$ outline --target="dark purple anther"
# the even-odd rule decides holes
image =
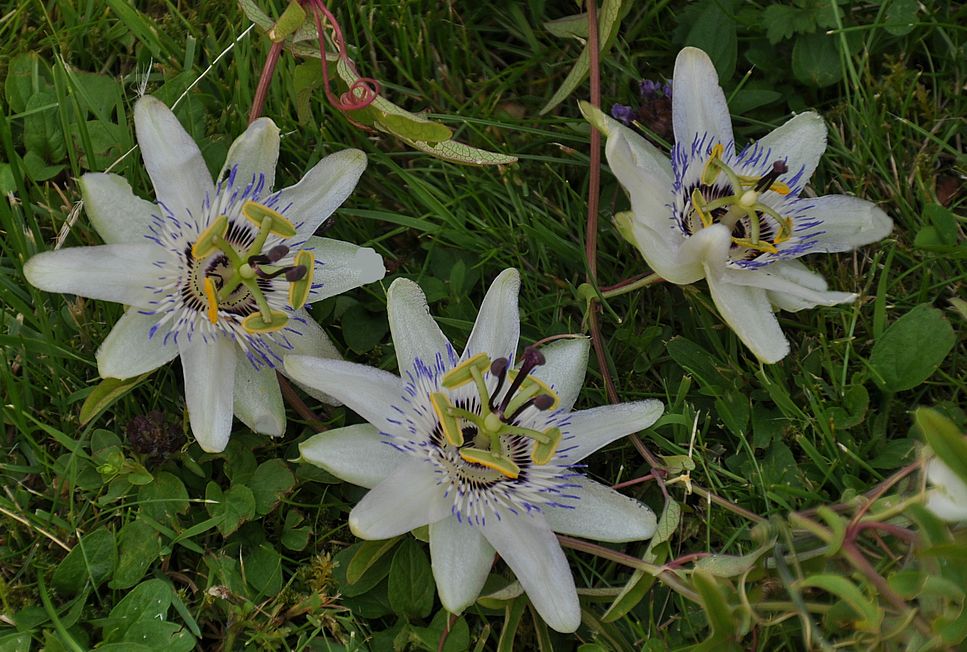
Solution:
[[[510,361],[506,358],[498,358],[492,362],[490,369],[490,373],[497,378],[497,385],[491,393],[491,397],[489,403],[489,407],[491,411],[495,411],[495,401],[501,390],[505,381],[507,369]]]
[[[777,160],[773,163],[772,168],[768,173],[764,175],[759,179],[754,187],[755,192],[763,192],[771,187],[778,177],[788,171],[788,167],[784,161]]]
[[[291,267],[284,270],[286,280],[291,283],[297,282],[305,277],[307,272],[306,266],[302,265]]]
[[[289,251],[288,247],[280,244],[273,247],[268,251],[265,257],[267,258],[269,263],[275,263],[287,255]]]
[[[512,422],[525,410],[529,407],[535,407],[539,410],[543,411],[548,409],[553,405],[555,400],[552,396],[545,394],[540,394],[527,401],[517,408],[514,413],[504,420],[507,422]]]
[[[525,379],[535,367],[544,364],[545,359],[542,353],[536,348],[528,346],[524,351],[522,364],[518,372],[504,397],[499,409],[499,414],[503,415],[509,403],[513,396],[518,390]]]

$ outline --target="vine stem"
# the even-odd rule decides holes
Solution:
[[[267,96],[267,92],[276,66],[281,54],[283,46],[281,42],[273,42],[262,70],[248,119],[249,125],[261,116]]]
[[[631,281],[624,281],[616,285],[605,288],[601,288],[601,296],[607,299],[623,295],[656,283],[662,282],[664,279],[655,273],[653,273]]]
[[[317,432],[321,432],[328,429],[325,423],[308,407],[285,377],[281,373],[277,371],[277,377],[284,399],[300,416],[304,418],[309,425]]]

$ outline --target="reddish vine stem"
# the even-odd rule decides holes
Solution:
[[[313,10],[313,16],[318,33],[319,46],[321,59],[321,67],[326,97],[333,107],[343,112],[362,109],[371,104],[377,97],[381,89],[379,82],[373,78],[361,77],[351,84],[346,92],[339,96],[333,92],[329,75],[325,33],[323,32],[322,17],[332,29],[332,36],[339,60],[356,74],[355,66],[348,56],[345,42],[340,24],[322,0],[307,0],[306,4]]]
[[[601,143],[600,132],[596,129],[591,129],[590,144],[590,161],[587,222],[586,235],[586,255],[588,262],[588,281],[597,284],[597,226],[600,191]],[[597,9],[596,0],[591,0],[587,3],[588,13],[588,46],[590,67],[590,102],[595,107],[600,107],[600,72]],[[619,403],[619,396],[608,363],[598,317],[599,306],[593,299],[589,305],[589,317],[592,343],[610,402]],[[652,468],[659,466],[658,461],[636,435],[628,437],[639,453]],[[666,494],[661,478],[655,477]]]
[[[281,373],[277,371],[277,378],[285,401],[317,432],[321,432],[328,429],[326,425],[305,403],[285,377]]]
[[[262,70],[248,119],[249,125],[261,116],[266,99],[269,86],[283,47],[281,42],[273,42]]]
[[[437,652],[442,652],[453,626],[459,617],[455,614],[449,614],[447,626],[443,630],[438,640],[438,645]]]

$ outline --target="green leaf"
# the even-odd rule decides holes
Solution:
[[[834,406],[829,409],[829,414],[835,427],[839,430],[845,430],[856,426],[862,423],[869,406],[869,395],[864,385],[859,383],[848,385],[843,393],[843,407]]]
[[[855,622],[855,626],[858,630],[868,632],[878,632],[884,615],[883,611],[866,597],[863,593],[853,582],[842,576],[830,574],[820,574],[804,578],[796,582],[797,588],[817,588],[833,594],[845,602],[860,618]]]
[[[27,101],[26,114],[24,118],[24,130],[23,137],[26,150],[33,152],[49,163],[59,163],[66,157],[66,148],[64,136],[58,116],[57,108],[58,102],[53,92],[42,91],[34,94]]]
[[[57,567],[53,573],[52,584],[58,591],[69,594],[75,594],[81,591],[89,581],[95,588],[112,576],[117,562],[117,548],[114,534],[104,526],[82,537]]]
[[[233,485],[223,493],[220,487],[214,482],[209,482],[206,488],[206,500],[215,502],[208,504],[209,513],[214,517],[221,518],[218,528],[222,535],[226,537],[235,532],[242,523],[255,517],[256,511],[255,497],[249,488],[241,485]]]
[[[737,27],[733,15],[735,7],[735,0],[705,0],[698,5],[702,8],[685,39],[685,45],[697,47],[705,51],[712,61],[721,80],[729,80],[735,72],[738,53],[737,40]]]
[[[281,564],[282,560],[281,555],[270,545],[263,543],[244,557],[244,569],[246,581],[259,593],[258,597],[276,595],[281,591],[283,583]]]
[[[127,379],[121,379],[109,378],[102,380],[86,398],[80,410],[79,421],[82,426],[86,424],[151,375],[152,371]]]
[[[23,113],[27,108],[29,99],[38,92],[47,90],[51,88],[49,67],[35,52],[28,52],[16,56],[8,62],[4,86],[6,99],[12,113]]]
[[[762,11],[761,18],[762,23],[766,28],[767,39],[773,45],[782,40],[790,38],[797,32],[810,31],[815,25],[814,20],[803,20],[801,11],[797,7],[779,4],[771,4]]]
[[[915,423],[936,456],[957,475],[960,480],[967,485],[967,440],[954,423],[937,411],[929,408],[918,408],[915,413],[914,418]]]
[[[121,589],[128,588],[136,584],[144,575],[150,565],[157,559],[161,552],[160,535],[155,529],[142,520],[137,519],[124,525],[118,533],[118,545],[120,549],[119,563],[109,586],[114,589]]]
[[[474,166],[507,165],[514,163],[518,160],[516,156],[506,155],[481,149],[450,140],[432,144],[403,139],[412,147],[436,157],[450,162]]]
[[[697,560],[693,566],[694,570],[700,570],[712,576],[721,578],[736,577],[746,572],[753,567],[760,557],[773,549],[776,542],[770,541],[767,545],[759,548],[748,554],[739,556],[718,554],[711,555]]]
[[[560,38],[575,38],[583,41],[588,38],[588,17],[587,13],[580,13],[545,22],[543,23],[543,27],[552,34]]]
[[[346,578],[348,583],[356,584],[376,562],[396,546],[401,537],[395,537],[391,539],[363,542],[352,557],[346,569]]]
[[[29,633],[14,633],[6,635],[0,635],[0,652],[30,652],[32,638]]]
[[[300,551],[304,549],[308,543],[311,531],[309,527],[298,527],[303,521],[303,516],[298,510],[292,509],[286,512],[281,541],[282,545],[291,550],[296,551]]]
[[[448,140],[452,137],[452,131],[444,125],[420,118],[397,114],[387,114],[378,116],[377,122],[389,132],[407,140],[420,141],[433,144]]]
[[[260,464],[249,481],[248,485],[254,496],[256,503],[256,512],[260,515],[268,514],[285,494],[291,491],[295,484],[295,477],[285,461],[280,459],[272,459]]]
[[[105,75],[80,71],[73,71],[68,68],[67,72],[74,94],[78,96],[80,105],[95,116],[98,120],[127,132],[127,128],[122,128],[112,122],[111,117],[117,106],[122,101],[122,89],[118,79]]]
[[[631,3],[626,3],[622,0],[604,0],[598,12],[599,53],[603,56],[610,48],[620,27],[620,22],[630,9]],[[590,44],[588,43],[582,51],[571,70],[561,85],[544,107],[540,111],[541,116],[546,114],[568,97],[588,76],[590,69]]]
[[[935,229],[940,242],[945,245],[953,245],[957,244],[959,237],[959,231],[957,222],[957,218],[952,211],[941,205],[936,203],[931,203],[926,206],[923,211],[924,217],[928,219]]]
[[[894,392],[910,389],[919,385],[932,375],[950,352],[957,340],[953,329],[941,311],[928,304],[920,304],[890,325],[874,344],[869,361],[875,382],[884,390]]]
[[[421,546],[414,540],[407,538],[401,543],[394,556],[389,574],[388,595],[389,601],[395,613],[405,616],[422,618],[428,616],[432,609],[435,592],[435,586],[429,561]]]
[[[884,29],[889,33],[895,36],[902,36],[908,34],[915,28],[917,20],[918,4],[917,0],[888,0],[886,4]]]
[[[736,638],[736,621],[729,606],[724,592],[716,580],[711,574],[701,571],[695,571],[691,577],[693,585],[699,595],[701,605],[706,615],[712,634],[702,643],[727,643],[733,649]]]
[[[195,648],[196,641],[184,627],[175,623],[160,621],[146,621],[142,620],[133,624],[126,632],[122,642],[126,645],[143,646],[155,652],[189,652]]]
[[[350,598],[363,595],[371,591],[379,585],[383,587],[383,593],[385,593],[385,579],[389,573],[393,555],[381,555],[355,583],[349,583],[346,577],[346,572],[352,559],[357,553],[365,542],[354,544],[338,552],[333,558],[334,569],[333,576],[342,595]]]
[[[816,87],[824,87],[837,83],[842,77],[842,71],[837,36],[820,33],[800,35],[796,40],[792,55],[792,70],[797,79],[806,84]]]
[[[346,310],[341,317],[341,323],[344,339],[351,350],[358,354],[368,353],[380,343],[388,331],[388,326],[384,315],[373,313],[360,304],[356,303]]]
[[[273,42],[281,42],[297,32],[305,24],[307,15],[305,11],[297,0],[290,0],[288,5],[274,25],[269,31],[268,35]]]
[[[426,649],[436,652],[440,641],[447,628],[450,614],[444,609],[440,609],[434,616],[428,627],[413,627],[413,634]],[[442,648],[442,652],[464,652],[470,648],[470,630],[465,618],[458,618],[449,629],[446,640]]]
[[[126,632],[134,623],[145,621],[162,621],[166,618],[172,599],[172,588],[163,581],[158,579],[150,579],[140,584],[123,597],[112,609],[109,616],[102,624],[104,642],[108,643],[123,640]]]
[[[186,513],[189,508],[189,497],[186,489],[181,479],[168,472],[159,472],[151,483],[141,487],[138,492],[138,501],[142,512],[159,523],[168,524],[176,521],[176,515]]]

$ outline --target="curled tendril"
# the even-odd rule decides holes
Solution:
[[[356,74],[355,65],[349,58],[346,52],[346,47],[341,28],[338,22],[322,0],[305,0],[306,6],[313,10],[314,19],[318,33],[323,79],[326,96],[331,105],[342,112],[362,109],[370,105],[379,95],[381,87],[376,79],[362,76],[352,83],[347,91],[338,96],[332,91],[329,75],[326,54],[326,38],[323,30],[322,19],[326,21],[332,30],[332,39],[336,46],[339,59]]]

